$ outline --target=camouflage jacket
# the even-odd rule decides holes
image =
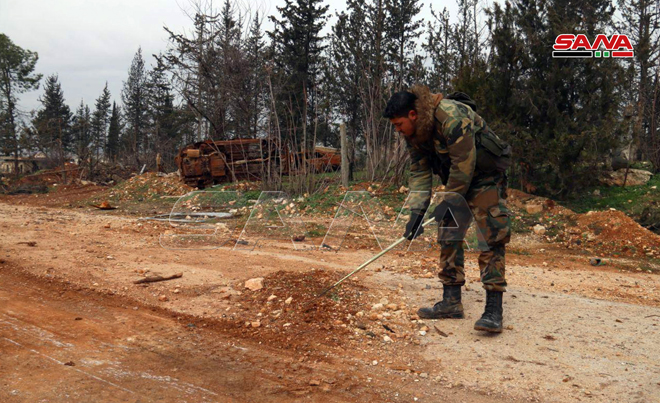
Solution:
[[[476,154],[475,138],[478,132],[489,130],[485,121],[469,107],[457,101],[442,99],[441,95],[431,94],[426,86],[415,86],[409,90],[417,96],[415,106],[418,116],[415,133],[407,143],[411,160],[409,186],[412,195],[409,201],[409,208],[417,211],[427,208],[431,194],[433,173],[439,174],[447,192],[454,192],[465,196],[475,174],[477,153]]]

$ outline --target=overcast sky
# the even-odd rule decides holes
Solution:
[[[0,32],[5,33],[17,46],[37,52],[40,56],[35,70],[45,76],[56,73],[62,85],[66,101],[74,112],[81,99],[92,108],[107,81],[113,100],[120,104],[120,92],[135,52],[141,46],[148,67],[153,63],[152,54],[166,50],[167,35],[162,26],[166,26],[176,32],[188,31],[193,25],[185,12],[192,10],[188,0],[0,0]],[[270,15],[277,12],[275,7],[284,4],[283,0],[272,1],[246,0],[240,2],[243,9],[260,10],[260,14]],[[19,103],[21,110],[27,111],[41,107],[38,99],[43,92],[43,80],[39,90],[21,95]],[[331,16],[345,8],[345,0],[326,0]],[[454,0],[443,2],[435,0],[433,4],[434,9],[448,8],[454,18],[457,7]],[[425,1],[421,17],[430,20],[430,1]],[[213,5],[219,9],[224,1],[215,1]],[[328,31],[335,18],[331,18],[324,31]],[[271,27],[270,21],[264,21],[264,30]]]

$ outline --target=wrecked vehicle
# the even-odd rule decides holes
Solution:
[[[263,179],[268,173],[277,173],[285,175],[301,171],[306,168],[313,172],[325,172],[337,170],[341,164],[341,160],[338,150],[328,147],[315,147],[313,151],[292,153],[285,147],[277,147],[274,141],[262,139],[235,139],[237,140],[214,141],[208,140],[188,145],[182,148],[175,159],[183,180],[188,185],[201,189],[214,184],[244,180],[254,181]]]

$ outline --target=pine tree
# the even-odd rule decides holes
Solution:
[[[46,79],[43,96],[38,99],[42,107],[37,113],[32,122],[36,136],[36,144],[39,149],[52,159],[57,159],[59,164],[63,163],[66,157],[66,153],[73,150],[73,144],[71,132],[71,124],[72,114],[69,107],[65,102],[62,88],[57,75],[53,74]]]
[[[241,14],[236,12],[232,2],[225,0],[219,13],[213,9],[211,3],[195,4],[194,34],[189,37],[184,34],[178,34],[166,29],[169,35],[170,47],[164,55],[157,56],[173,75],[174,88],[184,98],[187,108],[195,114],[198,121],[196,133],[198,139],[210,137],[219,140],[241,136],[250,131],[249,117],[252,94],[245,93],[251,72],[247,58],[246,41],[243,40],[243,23]]]
[[[152,146],[149,151],[158,154],[166,158],[174,157],[172,152],[176,147],[177,134],[174,124],[175,119],[174,96],[166,72],[166,68],[162,63],[158,62],[156,66],[149,72],[146,85],[148,104],[148,119],[150,126],[151,140]]]
[[[387,0],[371,0],[364,5],[365,15],[365,61],[362,70],[365,77],[360,91],[364,102],[364,113],[363,132],[366,155],[366,166],[369,177],[374,181],[377,175],[383,174],[383,167],[392,165],[396,158],[388,158],[388,152],[397,143],[397,136],[392,132],[390,123],[382,118],[382,113],[393,88],[397,84],[386,81],[392,76],[388,66],[388,49],[392,49],[389,40],[390,34],[387,29],[388,13],[386,9]]]
[[[184,99],[187,107],[194,115],[196,119],[195,129],[190,133],[190,137],[198,141],[210,137],[212,132],[216,135],[223,132],[223,122],[219,121],[218,116],[224,116],[223,111],[217,111],[213,100],[220,97],[213,95],[220,90],[218,82],[221,75],[219,66],[221,65],[215,39],[219,36],[219,31],[215,11],[202,9],[201,3],[196,3],[195,13],[193,19],[194,29],[191,37],[165,29],[169,36],[169,46],[166,54],[155,57],[172,72],[175,86],[178,92]]]
[[[129,147],[129,151],[132,155],[136,163],[136,167],[141,167],[141,161],[140,155],[142,151],[148,125],[147,114],[147,90],[146,86],[147,76],[141,49],[139,48],[133,59],[131,66],[129,70],[128,79],[124,83],[121,95],[123,106],[124,117],[126,124],[125,138],[123,142]]]
[[[38,59],[38,54],[21,48],[13,43],[6,35],[0,33],[0,151],[5,154],[13,153],[15,164],[14,170],[17,176],[18,174],[19,141],[16,127],[18,118],[17,109],[18,95],[38,88],[42,75],[33,73]]]
[[[470,69],[474,64],[479,54],[479,50],[478,43],[475,39],[478,35],[475,23],[477,16],[475,12],[478,0],[458,0],[458,21],[453,27],[452,42],[454,46],[454,50],[457,56],[455,68],[458,75],[465,69]]]
[[[365,70],[369,62],[367,46],[368,42],[366,34],[367,30],[365,25],[366,15],[363,4],[355,0],[348,0],[347,5],[347,13],[343,11],[337,15],[337,21],[332,30],[329,56],[328,58],[329,70],[326,74],[328,78],[333,101],[340,115],[346,123],[347,133],[353,145],[350,150],[351,171],[348,177],[352,179],[352,171],[356,155],[358,140],[363,134],[364,103],[363,92],[368,79]]]
[[[542,193],[555,197],[563,197],[580,188],[590,184],[597,178],[596,172],[603,166],[604,155],[614,146],[621,131],[619,113],[622,68],[613,60],[585,59],[553,59],[548,47],[560,33],[570,32],[583,33],[592,38],[611,29],[613,10],[610,0],[555,0],[548,2],[533,0],[516,0],[511,6],[493,14],[492,73],[489,77],[490,104],[498,102],[503,106],[491,107],[494,115],[484,114],[489,123],[514,144],[518,166],[525,169],[517,174],[520,183],[534,183]]]
[[[274,24],[273,31],[268,32],[273,48],[274,60],[279,72],[284,78],[284,85],[280,99],[281,105],[286,107],[288,114],[281,111],[283,118],[279,121],[289,121],[288,127],[290,140],[297,144],[302,143],[304,148],[311,139],[307,132],[309,117],[316,117],[316,109],[315,94],[321,66],[322,53],[325,47],[321,31],[327,18],[326,14],[329,6],[322,6],[323,0],[285,0],[285,5],[277,8],[281,16],[281,20],[271,15],[270,19]]]
[[[452,28],[451,40],[453,57],[450,59],[454,62],[453,69],[454,76],[452,80],[452,86],[454,90],[461,91],[469,94],[480,103],[484,103],[485,95],[485,84],[487,77],[488,65],[480,41],[481,27],[478,26],[479,0],[458,0],[459,9],[458,20]]]
[[[526,50],[519,33],[513,8],[510,2],[506,2],[503,8],[499,3],[494,3],[492,10],[487,10],[489,28],[491,32],[489,74],[487,93],[483,103],[484,116],[491,116],[503,121],[516,120],[518,116],[524,114],[524,106],[519,102],[523,97],[521,86],[521,81],[523,72],[522,61]]]
[[[264,86],[265,78],[265,72],[264,59],[266,55],[265,43],[264,43],[260,17],[257,11],[252,22],[249,35],[245,47],[246,59],[248,67],[248,76],[246,81],[247,107],[249,112],[246,127],[251,135],[257,138],[261,116],[261,112],[264,108],[264,102],[265,90]]]
[[[629,87],[629,102],[635,105],[636,110],[633,128],[633,144],[649,158],[654,154],[660,154],[660,150],[647,147],[640,147],[641,143],[647,145],[655,142],[657,134],[650,131],[652,116],[651,110],[658,107],[653,103],[655,97],[654,93],[653,70],[657,71],[660,58],[660,8],[657,1],[647,0],[618,0],[622,23],[620,23],[619,32],[627,34],[634,46],[634,62],[630,64]]]
[[[218,86],[213,98],[216,111],[219,111],[218,120],[221,131],[216,133],[221,138],[228,138],[244,137],[243,132],[248,130],[247,124],[249,111],[248,107],[250,95],[244,92],[249,76],[248,67],[242,49],[241,37],[242,29],[240,17],[236,13],[229,0],[225,0],[219,19],[217,47],[218,48],[217,77]]]
[[[92,153],[96,161],[98,161],[99,157],[105,146],[110,114],[110,93],[106,82],[105,86],[102,93],[96,101],[91,123],[92,127],[92,143],[93,141],[92,149]]]
[[[119,146],[121,127],[121,112],[115,102],[113,102],[111,115],[109,123],[107,143],[105,149],[105,154],[110,161],[116,161],[118,154],[119,150]]]
[[[92,120],[91,113],[89,108],[82,99],[80,104],[76,111],[75,115],[73,116],[72,129],[74,148],[74,154],[78,157],[80,165],[89,158],[90,158],[93,139]]]
[[[414,79],[410,73],[410,67],[417,49],[416,44],[417,39],[421,36],[422,21],[416,19],[421,9],[421,5],[418,0],[388,0],[385,2],[387,11],[386,28],[386,35],[388,55],[393,75],[395,79],[395,84],[396,90],[401,90],[413,84]]]
[[[385,31],[387,14],[385,6],[385,0],[370,0],[364,7],[366,16],[365,23],[365,37],[370,40],[367,40],[366,55],[367,62],[366,69],[372,88],[370,91],[374,94],[374,98],[379,98],[376,102],[380,103],[380,98],[383,98],[382,89],[384,85],[384,78],[386,70],[387,39]]]
[[[437,12],[431,8],[431,13],[434,20],[428,23],[427,28],[427,40],[422,46],[430,59],[431,65],[428,78],[428,84],[431,89],[442,92],[448,92],[450,87],[450,82],[453,76],[453,67],[455,63],[455,54],[451,49],[451,26],[449,13],[445,7],[441,12]]]

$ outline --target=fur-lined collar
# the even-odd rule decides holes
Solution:
[[[435,112],[438,105],[443,98],[443,94],[433,94],[427,86],[421,85],[415,85],[408,90],[418,98],[415,102],[415,109],[418,116],[415,123],[416,127],[415,133],[412,137],[411,141],[414,146],[419,148],[428,143],[433,136],[433,132],[435,128]]]

